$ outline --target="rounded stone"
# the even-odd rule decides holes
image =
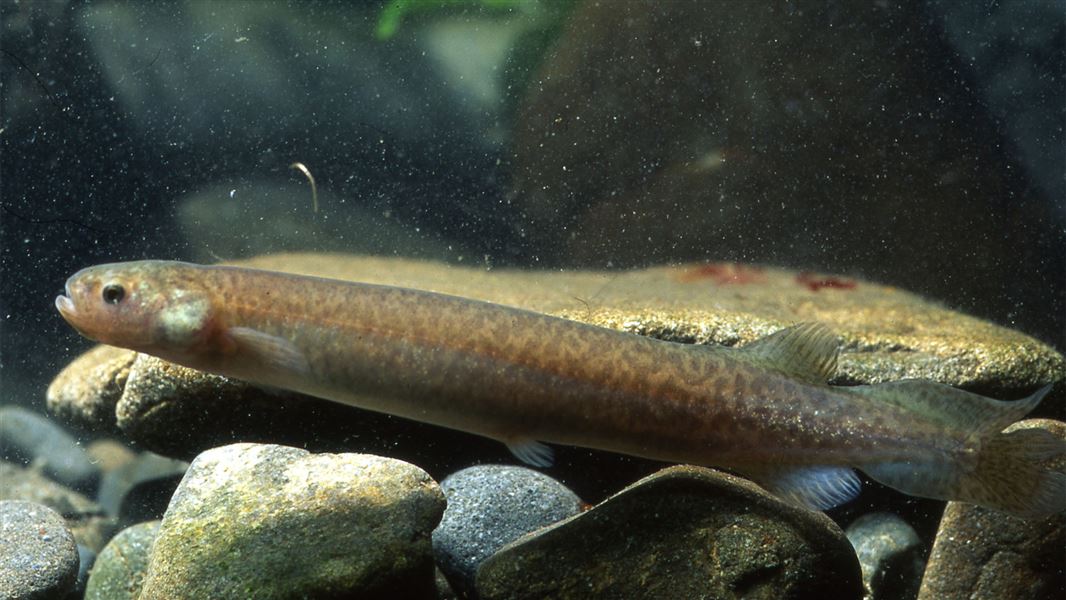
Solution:
[[[537,471],[522,467],[499,465],[482,465],[460,470],[440,482],[448,503],[441,522],[433,534],[433,550],[437,564],[455,589],[467,595],[473,592],[476,573],[480,563],[506,544],[530,532],[579,513],[582,505],[581,500],[561,483]]]
[[[916,595],[924,567],[923,547],[920,539],[914,528],[898,516],[887,513],[874,513],[860,516],[846,529],[846,534],[856,552],[862,571],[867,600],[877,600],[897,598],[912,598]]]
[[[62,516],[43,505],[22,501],[6,500],[0,502],[0,598],[15,598],[23,600],[60,598],[73,588],[78,575],[79,557],[77,545]]]
[[[89,575],[84,598],[88,600],[136,600],[140,593],[148,563],[150,550],[159,530],[160,521],[150,521],[126,528],[116,535],[100,553]]]
[[[160,526],[139,600],[185,597],[236,597],[275,598],[339,596],[368,597],[425,597],[435,592],[430,534],[441,518],[445,502],[439,486],[420,468],[394,459],[358,454],[312,454],[302,449],[273,445],[235,444],[206,451],[195,459],[175,493]]]

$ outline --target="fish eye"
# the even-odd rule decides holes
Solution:
[[[112,283],[103,287],[102,292],[102,298],[105,303],[114,305],[122,301],[125,296],[125,290],[122,285]]]

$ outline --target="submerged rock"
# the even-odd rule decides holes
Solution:
[[[1066,512],[1044,519],[1021,519],[973,505],[951,502],[945,510],[921,584],[918,600],[996,600],[1004,598],[1025,598],[1031,600],[1060,600],[1066,585]],[[1014,424],[1005,431],[1036,427],[1045,428],[1066,440],[1066,423],[1043,419],[1031,419]],[[1052,467],[1061,472],[1066,472],[1066,460],[1061,460]],[[1066,497],[1062,506],[1066,511]]]
[[[440,524],[434,531],[432,536],[435,561],[453,587],[465,597],[472,597],[477,570],[481,563],[503,546],[525,534],[579,513],[582,505],[581,500],[561,483],[537,471],[522,467],[498,465],[482,465],[461,470],[442,480],[441,486],[447,500],[447,506]]]
[[[513,542],[485,561],[477,575],[477,590],[480,598],[695,598],[745,599],[799,597],[861,598],[863,589],[860,567],[845,534],[824,514],[801,509],[784,503],[748,481],[709,469],[680,466],[668,468],[640,481],[584,513],[538,531]]]
[[[48,410],[61,419],[100,433],[118,432],[115,422],[115,407],[123,394],[132,364],[137,356],[137,352],[105,345],[98,345],[76,358],[56,376],[50,385],[46,394]]]
[[[160,521],[149,521],[126,528],[117,534],[100,553],[90,574],[85,593],[85,600],[136,600],[140,595],[152,545],[158,533]]]
[[[858,518],[847,528],[846,535],[855,549],[862,571],[866,600],[907,600],[916,596],[924,565],[923,558],[923,546],[917,533],[908,523],[894,514],[884,513],[872,513]]]
[[[357,454],[315,455],[299,449],[273,445],[237,444],[203,452],[191,465],[160,525],[139,600],[163,599],[177,597],[234,597],[285,598],[305,596],[402,597],[431,597],[435,589],[430,534],[441,518],[445,502],[440,489],[425,472],[409,464],[386,458]]]
[[[31,469],[24,469],[6,462],[0,461],[0,500],[12,500],[25,501],[43,505],[62,515],[78,543],[92,550],[97,551],[102,548],[113,531],[115,526],[114,520],[106,516],[100,506],[85,496],[53,481]]]
[[[61,598],[74,587],[78,574],[79,556],[76,543],[62,516],[45,506],[31,502],[7,500],[0,500],[0,598],[27,600]]]
[[[100,470],[91,462],[84,448],[78,444],[77,440],[51,420],[33,411],[17,406],[1,406],[0,411],[0,456],[14,454],[41,468],[45,474],[59,482],[74,487],[91,487],[100,475]]]

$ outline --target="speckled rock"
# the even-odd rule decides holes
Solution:
[[[114,530],[115,520],[106,516],[100,506],[88,498],[49,479],[32,469],[24,469],[6,462],[0,461],[0,500],[21,500],[43,505],[62,515],[78,543],[96,551],[102,548]]]
[[[1020,519],[973,505],[951,502],[945,510],[921,584],[918,600],[994,600],[1010,598],[1061,600],[1066,581],[1066,513],[1043,519]],[[1043,427],[1066,439],[1066,423],[1043,419],[1032,419],[1013,424],[1007,431],[1023,428]],[[1061,461],[1053,467],[1066,472],[1066,461]],[[1062,501],[1066,510],[1066,497]]]
[[[50,477],[63,484],[75,487],[90,487],[100,475],[100,470],[90,461],[84,448],[68,433],[51,420],[33,411],[18,406],[2,406],[0,410],[0,456],[18,456],[39,467]]]
[[[871,513],[856,519],[846,530],[846,535],[855,549],[862,571],[866,600],[904,600],[914,598],[917,594],[924,566],[924,548],[914,528],[897,516],[889,513]]]
[[[525,534],[579,513],[582,505],[581,500],[561,483],[537,471],[522,467],[498,465],[483,465],[463,469],[440,482],[448,503],[442,521],[432,535],[434,555],[437,565],[446,576],[454,589],[465,596],[473,594],[475,576],[482,561],[506,544]]]
[[[63,420],[102,433],[117,432],[115,421],[115,406],[123,394],[131,365],[137,356],[136,352],[99,344],[76,358],[56,376],[50,385],[46,394],[48,410]]]
[[[100,553],[90,574],[85,593],[85,600],[136,600],[140,594],[144,576],[148,566],[150,551],[159,530],[160,521],[150,521],[126,528],[117,534]]]
[[[861,572],[853,550],[841,530],[823,514],[787,505],[748,481],[709,469],[680,466],[667,468],[635,484],[588,511],[528,535],[504,547],[482,564],[477,577],[477,590],[482,598],[694,598],[747,599],[799,597],[861,598],[862,590]]]
[[[944,308],[901,290],[852,278],[727,263],[664,267],[626,272],[582,272],[556,273],[463,268],[423,261],[322,254],[280,254],[242,261],[248,266],[433,290],[518,306],[603,326],[675,341],[729,345],[744,344],[797,321],[816,320],[828,324],[843,340],[836,383],[874,383],[905,378],[927,378],[1003,398],[1024,396],[1037,387],[1066,377],[1063,355],[1032,338]],[[456,452],[416,452],[427,447],[471,448],[470,456],[488,460],[504,460],[498,445],[478,438],[291,395],[272,393],[234,381],[193,371],[142,355],[95,350],[73,361],[49,388],[49,409],[83,423],[99,420],[101,429],[118,425],[128,437],[163,455],[188,459],[204,449],[237,441],[279,442],[316,449],[351,448],[415,460],[435,473],[448,473],[464,464]],[[1045,404],[1052,406],[1066,394],[1066,386],[1055,386]]]
[[[75,541],[61,516],[47,507],[31,502],[4,500],[0,502],[0,598],[23,600],[39,599],[48,600],[61,597],[72,589],[77,578],[79,557]]]
[[[392,459],[356,454],[312,454],[300,449],[274,445],[236,444],[204,452],[193,461],[161,523],[139,600],[166,599],[176,597],[231,597],[286,598],[299,596],[430,597],[435,593],[430,534],[441,518],[445,502],[440,488],[418,467]]]

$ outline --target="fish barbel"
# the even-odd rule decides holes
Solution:
[[[825,326],[807,323],[785,329],[738,349],[667,342],[496,304],[424,291],[242,268],[157,261],[97,265],[74,274],[54,304],[66,321],[87,338],[157,356],[187,367],[486,436],[503,442],[523,461],[541,467],[552,463],[549,442],[600,449],[665,461],[722,467],[737,471],[784,498],[814,509],[827,509],[855,498],[861,486],[854,468],[888,486],[912,495],[973,503],[1027,518],[1066,511],[1066,475],[1045,465],[1066,453],[1066,442],[1042,428],[1001,432],[1038,405],[1049,386],[1016,403],[999,401],[921,379],[846,388],[825,383],[836,371],[838,340]]]

